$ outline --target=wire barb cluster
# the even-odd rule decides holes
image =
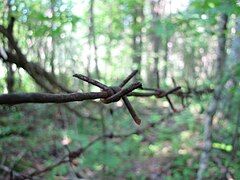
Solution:
[[[102,98],[101,101],[102,102],[105,104],[109,104],[110,103],[120,101],[118,100],[122,99],[124,103],[132,117],[135,123],[139,125],[141,124],[141,120],[136,113],[129,100],[127,97],[127,95],[137,88],[142,88],[142,83],[140,82],[133,83],[128,86],[129,87],[124,88],[125,85],[137,74],[138,70],[135,70],[121,82],[119,86],[109,86],[109,87],[89,77],[79,74],[72,75],[75,77],[79,79],[89,83],[99,88],[103,91],[104,91],[111,96],[106,98]]]

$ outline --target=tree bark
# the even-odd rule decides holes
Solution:
[[[55,61],[54,63],[55,59],[55,38],[53,34],[54,29],[54,25],[55,11],[54,13],[55,0],[51,0],[51,8],[50,6],[51,12],[51,16],[52,14],[51,21],[51,53],[50,62],[52,76],[53,74],[55,77]]]
[[[235,35],[232,41],[232,44],[230,53],[229,58],[228,65],[230,68],[230,69],[234,67],[237,63],[240,63],[240,34],[239,36],[240,30],[240,17],[237,17],[236,22],[235,31],[236,29]]]
[[[30,76],[41,86],[45,83],[46,89],[56,89],[61,90],[68,93],[73,92],[73,91],[65,87],[55,79],[53,75],[45,71],[41,66],[36,63],[30,62],[28,62],[27,58],[23,54],[17,44],[12,34],[8,33],[8,31],[2,26],[0,26],[0,32],[7,37],[8,40],[12,47],[16,53],[14,54],[6,50],[5,53],[6,53],[6,57],[2,54],[0,54],[0,58],[4,61],[3,62],[14,64],[15,64],[19,67],[20,67],[27,71]]]
[[[154,55],[153,53],[154,59],[153,73],[154,79],[153,78],[155,84],[156,82],[156,87],[159,88],[160,88],[160,77],[158,65],[159,65],[159,53],[161,40],[159,35],[156,34],[156,32],[157,24],[160,18],[160,0],[156,1],[155,0],[151,0],[151,12],[153,20],[152,21],[152,43],[153,49]]]
[[[14,75],[14,71],[12,65],[13,64],[7,63],[6,62],[7,72],[7,76],[6,80],[7,84],[7,89],[8,93],[13,93],[14,91],[14,86],[15,82]],[[10,1],[7,1],[7,5],[8,17],[10,23],[9,24],[7,28],[8,33],[13,33],[13,22],[14,24],[11,14],[11,8]],[[8,45],[9,51],[13,52],[13,50],[10,43],[8,41]]]
[[[226,57],[226,33],[228,20],[228,16],[225,14],[221,14],[219,24],[218,48],[217,51],[217,70],[216,74],[217,82],[217,87],[215,88],[213,97],[211,101],[205,114],[204,129],[204,149],[201,155],[199,164],[199,168],[197,174],[197,180],[202,180],[203,178],[204,173],[207,168],[210,154],[212,146],[212,124],[213,118],[217,110],[220,98],[221,98],[222,90],[224,86],[224,85],[221,81],[222,76],[223,78],[224,72],[224,68]]]
[[[237,153],[237,152],[239,145],[238,138],[239,140],[239,135],[240,119],[240,110],[237,115],[236,121],[235,130],[233,134],[232,144],[233,150],[232,148],[231,159],[234,160],[235,160]]]
[[[134,66],[136,66],[135,69],[137,69],[141,75],[141,70],[142,52],[143,41],[142,38],[143,34],[142,30],[144,18],[144,11],[143,13],[144,4],[142,3],[145,3],[141,1],[139,5],[138,3],[134,9],[132,17],[133,17],[132,32],[133,30],[132,39],[132,45],[133,53],[132,57]],[[139,80],[138,79],[137,80],[135,76],[135,81]]]
[[[235,35],[232,41],[232,44],[230,53],[228,63],[229,72],[233,72],[231,70],[235,67],[240,64],[240,17],[237,17],[236,22],[235,31],[236,29]],[[235,160],[238,148],[239,148],[239,144],[240,146],[238,139],[239,139],[240,115],[240,111],[239,111],[236,116],[237,116],[236,119],[235,131],[233,134],[232,144],[233,148],[231,155],[232,160]],[[237,109],[240,105],[238,102],[236,105],[233,102],[234,94],[228,92],[226,99],[226,103],[229,104],[229,109],[228,116],[232,112],[231,109],[237,107]],[[237,87],[239,83],[239,82],[235,76],[237,76],[233,73],[231,73],[231,80],[230,78],[231,83],[231,87]],[[236,92],[237,93],[240,91]]]
[[[7,79],[6,77],[7,85],[7,89],[8,93],[13,93],[14,91],[14,86],[15,82],[14,77],[14,72],[12,66],[12,64],[8,63],[6,64],[7,70]]]
[[[166,39],[165,45],[165,49],[164,62],[165,60],[164,71],[163,78],[166,79],[167,78],[168,68],[167,64],[168,62],[169,53],[169,49],[168,45],[169,41],[170,38]]]
[[[90,3],[90,24],[89,29],[90,37],[91,37],[94,49],[94,55],[95,69],[96,75],[98,79],[100,79],[100,75],[98,63],[98,55],[97,50],[98,50],[96,42],[96,38],[95,25],[94,10],[95,0],[91,0]]]

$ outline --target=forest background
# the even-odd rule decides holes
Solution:
[[[240,179],[240,142],[239,138],[240,112],[240,2],[236,0],[109,0],[2,0],[0,4],[0,154],[0,179],[24,179],[28,178],[45,179],[73,179],[77,178],[98,179]],[[39,104],[30,92],[58,94],[57,101],[64,94],[95,92],[100,92],[97,87],[73,77],[74,74],[82,74],[109,86],[94,98],[82,101],[76,102]],[[117,86],[132,72],[132,79],[128,91],[120,95],[121,99],[109,100],[109,89],[113,96],[120,89],[114,90],[108,87]],[[27,98],[36,103],[30,104],[18,104],[19,97],[24,102]],[[49,101],[49,97],[40,96],[41,101]],[[104,104],[107,100],[111,104]]]

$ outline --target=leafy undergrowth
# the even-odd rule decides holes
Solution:
[[[84,103],[84,109],[82,104],[72,104],[75,108],[82,109],[81,111],[85,117],[80,118],[69,112],[61,105],[29,105],[9,107],[2,107],[0,119],[1,165],[12,168],[15,171],[21,173],[27,173],[31,172],[35,169],[41,169],[55,162],[70,150],[75,150],[86,145],[95,137],[105,134],[113,133],[116,134],[126,134],[142,128],[153,122],[158,122],[171,111],[167,106],[165,101],[155,102],[154,100],[150,103],[142,98],[140,103],[135,102],[134,106],[143,120],[142,126],[138,127],[135,125],[121,103],[116,103],[114,107],[107,105],[99,108],[96,102],[92,103]],[[80,157],[74,160],[72,164],[64,164],[42,175],[44,178],[48,179],[65,177],[70,178],[75,178],[77,174],[87,178],[108,179],[118,178],[119,179],[162,179],[194,179],[198,168],[199,156],[203,146],[202,145],[203,118],[202,113],[209,97],[203,97],[201,101],[193,99],[188,107],[181,112],[167,119],[162,120],[158,125],[139,134],[134,134],[125,138],[104,139],[97,142],[93,145]],[[231,162],[231,148],[229,145],[232,127],[230,122],[221,123],[220,119],[213,127],[220,128],[229,127],[222,136],[226,136],[219,139],[219,135],[215,134],[218,139],[214,137],[213,157],[219,159],[223,165],[229,168],[236,178],[240,175],[236,172],[240,167],[240,162]],[[211,160],[210,167],[204,176],[213,178],[221,176],[221,169],[218,164]],[[8,177],[8,174],[2,172],[1,178]]]

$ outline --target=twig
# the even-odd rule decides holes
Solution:
[[[15,177],[19,179],[23,179],[22,175],[17,172],[14,171],[10,168],[4,165],[0,165],[0,169],[6,172],[11,174]]]
[[[39,175],[52,170],[62,164],[65,163],[69,162],[69,160],[65,158],[67,157],[65,156],[55,164],[48,166],[45,168],[41,170],[37,170],[32,173],[29,175],[23,175],[23,177],[31,177]]]

